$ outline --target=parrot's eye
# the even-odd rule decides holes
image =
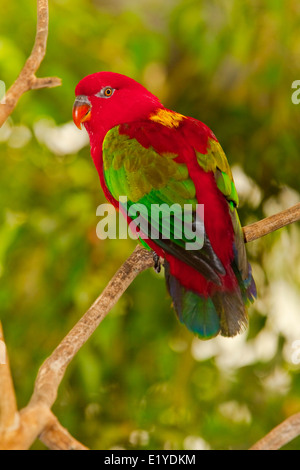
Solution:
[[[107,97],[111,96],[113,92],[112,88],[108,87],[104,90],[104,95]]]
[[[108,86],[107,86],[102,89],[101,90],[100,92],[95,95],[102,98],[108,98],[112,96],[115,90],[112,87]]]

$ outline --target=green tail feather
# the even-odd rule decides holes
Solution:
[[[213,303],[212,299],[202,297],[195,293],[184,288],[175,277],[170,274],[169,265],[165,260],[165,274],[167,287],[173,301],[174,308],[180,321],[192,332],[202,339],[209,339],[217,335],[220,330],[220,319]]]
[[[207,298],[201,297],[193,292],[183,289],[182,309],[179,313],[178,316],[181,322],[185,324],[188,329],[202,339],[209,339],[217,335],[220,330],[220,320],[213,302],[211,298]]]
[[[250,283],[251,289],[247,289],[240,276],[240,285],[237,284],[236,289],[230,292],[216,292],[211,298],[207,298],[183,287],[175,277],[170,274],[169,268],[169,264],[165,261],[165,275],[168,290],[172,298],[174,308],[180,321],[192,332],[202,339],[208,339],[212,338],[220,333],[222,336],[232,337],[241,332],[247,327],[248,323],[247,309],[245,304],[249,304],[253,299],[254,295],[253,288],[253,283]]]

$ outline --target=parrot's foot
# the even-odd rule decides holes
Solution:
[[[160,273],[161,269],[161,265],[160,258],[157,254],[157,253],[153,251],[154,271],[155,269],[156,273]]]

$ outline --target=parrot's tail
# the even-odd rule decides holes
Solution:
[[[215,336],[219,333],[224,336],[231,337],[245,330],[248,324],[247,305],[255,299],[256,295],[256,290],[255,283],[252,276],[250,264],[249,265],[249,275],[247,279],[243,281],[239,271],[232,266],[235,275],[238,281],[238,283],[233,291],[217,291],[210,297],[206,297],[183,287],[177,279],[170,272],[169,263],[165,260],[165,275],[168,290],[172,298],[174,308],[180,321],[192,332],[202,339],[209,339]]]

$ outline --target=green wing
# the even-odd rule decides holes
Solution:
[[[187,168],[185,164],[178,164],[173,160],[178,156],[175,154],[167,153],[160,155],[151,147],[147,148],[143,147],[136,139],[132,139],[126,135],[119,134],[118,125],[107,133],[103,145],[103,162],[105,179],[107,186],[114,198],[118,200],[120,196],[126,195],[133,203],[140,202],[144,196],[154,191],[158,199],[160,195],[163,202],[171,204],[175,202],[181,204],[188,203],[197,204],[195,187],[189,176]]]
[[[196,152],[198,163],[206,172],[211,171],[214,173],[216,183],[219,189],[227,199],[230,211],[234,233],[234,244],[235,260],[243,280],[247,279],[249,275],[249,269],[246,251],[245,247],[243,231],[239,219],[236,208],[238,207],[239,201],[237,193],[233,179],[231,170],[225,154],[221,146],[217,141],[210,139],[208,145],[207,153],[203,154]]]
[[[175,162],[176,154],[168,153],[159,154],[151,147],[145,148],[135,139],[120,133],[118,126],[108,132],[103,143],[103,163],[105,182],[112,196],[117,200],[122,196],[127,196],[129,212],[131,207],[135,204],[141,209],[140,213],[144,219],[146,225],[158,233],[160,237],[155,237],[155,243],[163,249],[196,269],[208,279],[217,284],[221,284],[219,274],[224,275],[225,271],[221,262],[214,252],[205,233],[203,223],[203,239],[199,241],[203,249],[186,251],[185,243],[190,242],[196,232],[184,232],[181,239],[178,235],[179,226],[182,222],[181,211],[185,204],[189,204],[192,212],[191,217],[195,217],[195,212],[197,203],[195,186],[189,175],[187,165]],[[174,217],[170,218],[170,207],[175,205],[180,208],[180,215],[174,209]],[[153,215],[153,210],[160,210],[159,216],[149,218],[149,214]],[[166,228],[165,221],[170,222]]]
[[[207,172],[211,171],[214,173],[216,182],[218,187],[227,199],[227,200],[232,202],[235,207],[237,207],[239,202],[230,167],[225,154],[220,144],[216,141],[212,139],[209,139],[208,142],[207,154],[201,154],[200,152],[196,152],[197,160],[200,166]]]

